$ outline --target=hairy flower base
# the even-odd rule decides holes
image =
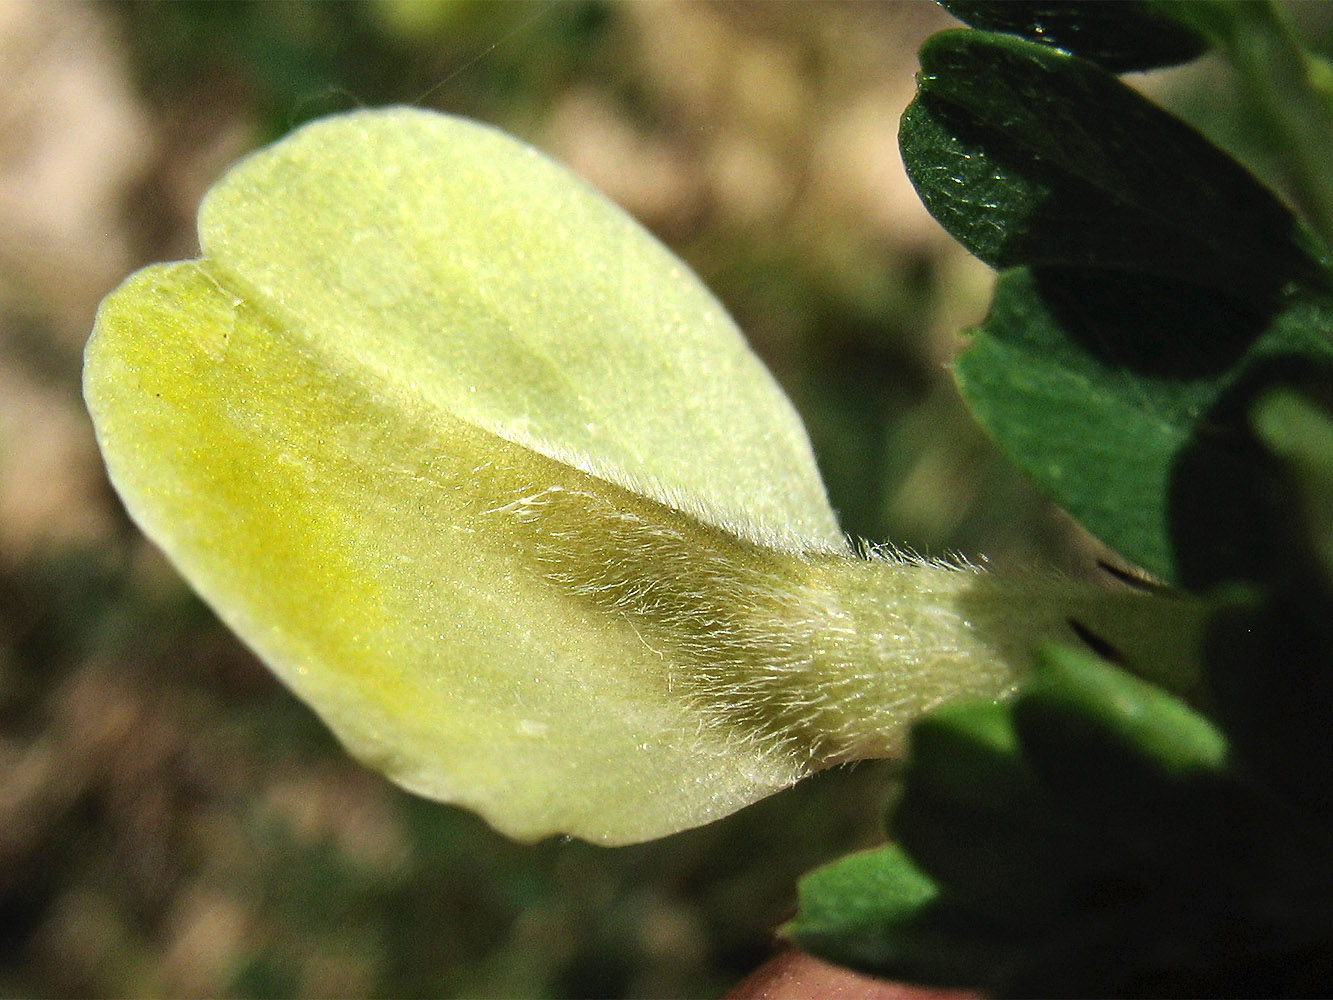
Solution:
[[[796,554],[737,538],[633,493],[590,479],[578,486],[520,487],[521,497],[498,508],[531,530],[528,543],[544,579],[603,614],[622,617],[670,667],[669,685],[710,721],[767,753],[808,761],[813,768],[863,758],[896,756],[902,748],[904,721],[959,695],[1001,696],[1011,690],[1042,642],[1093,640],[1132,670],[1178,689],[1192,688],[1194,679],[1179,672],[1197,659],[1201,608],[1192,602],[1127,590],[1107,590],[1050,576],[990,574],[969,566],[882,555]]]

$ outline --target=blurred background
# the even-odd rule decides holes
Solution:
[[[315,116],[403,101],[471,115],[503,126],[564,160],[631,211],[687,260],[728,306],[805,416],[834,502],[850,534],[927,553],[1090,573],[1096,547],[1030,489],[966,418],[947,375],[962,329],[983,317],[992,280],[926,217],[900,168],[896,119],[912,96],[916,47],[952,20],[928,2],[477,2],[473,0],[248,3],[3,0],[0,4],[0,479],[0,994],[11,996],[715,997],[768,956],[802,871],[881,838],[892,767],[867,765],[827,773],[722,822],[644,846],[611,850],[563,840],[516,846],[463,812],[410,797],[359,766],[211,615],[127,520],[106,482],[79,395],[80,354],[100,298],[141,264],[195,255],[194,212],[206,187],[238,156]],[[1248,146],[1258,170],[1268,165],[1240,110],[1212,105],[1202,69],[1155,84],[1166,99]]]

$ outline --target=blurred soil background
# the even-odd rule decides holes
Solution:
[[[900,168],[896,119],[913,94],[916,46],[952,20],[928,2],[636,2],[63,2],[0,0],[0,994],[11,996],[488,997],[716,996],[770,954],[774,928],[792,913],[796,877],[813,866],[879,839],[892,768],[872,765],[828,773],[712,826],[639,847],[607,850],[569,841],[514,845],[468,814],[407,796],[348,758],[323,729],[215,619],[128,521],[105,480],[79,392],[80,354],[100,298],[139,265],[195,254],[194,211],[206,187],[238,156],[316,115],[404,101],[471,115],[503,126],[569,163],[674,246],[726,303],[803,412],[847,532],[916,551],[1089,573],[1097,549],[1025,484],[967,419],[947,376],[963,328],[984,316],[991,278],[925,215]],[[1207,106],[1212,89],[1188,79],[1165,92],[1219,130],[1246,135],[1240,113]]]

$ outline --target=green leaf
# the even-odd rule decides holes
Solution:
[[[1052,813],[1034,773],[1025,762],[1013,730],[1010,705],[993,702],[961,702],[932,711],[913,725],[904,792],[892,812],[890,831],[918,867],[941,886],[943,900],[996,926],[1020,929],[1045,920],[1064,902],[1077,843]]]
[[[130,512],[226,621],[327,721],[352,752],[411,789],[478,810],[504,832],[525,839],[563,832],[610,844],[648,838],[714,819],[798,779],[812,762],[747,730],[698,695],[701,650],[669,625],[671,614],[746,627],[734,606],[757,587],[784,589],[798,553],[846,551],[797,416],[716,301],[676,259],[618,209],[537,152],[480,124],[401,108],[326,119],[245,160],[210,192],[199,214],[203,260],[149,268],[132,277],[103,304],[86,357],[85,392],[111,476]]]
[[[892,977],[966,987],[996,996],[1215,995],[1221,990],[1268,995],[1286,984],[1315,982],[1326,967],[1330,876],[1325,828],[1234,769],[1231,743],[1214,725],[1181,701],[1091,655],[1050,646],[1011,704],[956,703],[931,713],[913,725],[912,752],[891,826],[899,844],[844,859],[811,874],[801,883],[800,910],[787,931],[800,945],[833,960]],[[1327,772],[1318,755],[1301,777],[1321,779]]]
[[[938,0],[947,11],[974,28],[1020,35],[1033,41],[1061,48],[1116,72],[1147,69],[1189,61],[1203,53],[1208,45],[1203,35],[1165,13],[1146,0]]]
[[[1041,44],[989,33],[965,30],[936,34],[922,47],[918,95],[901,118],[900,139],[907,171],[928,209],[968,250],[998,269],[1029,265],[1067,265],[1135,271],[1197,283],[1233,296],[1262,300],[1295,279],[1324,284],[1327,277],[1304,248],[1308,242],[1291,213],[1238,164],[1189,127],[1159,109],[1099,66]]]
[[[1042,651],[1036,675],[1024,686],[1013,707],[1015,728],[1027,760],[1047,785],[1109,800],[1129,801],[1136,797],[1145,783],[1181,783],[1203,775],[1220,775],[1227,766],[1228,741],[1211,723],[1179,699],[1094,656],[1063,647],[1048,647]]]
[[[1206,662],[1214,711],[1246,764],[1290,800],[1327,818],[1333,810],[1333,729],[1328,725],[1333,712],[1333,615],[1333,589],[1323,571],[1308,552],[1291,560],[1284,577],[1260,595],[1237,593],[1216,612],[1208,634]]]
[[[892,824],[899,844],[844,859],[808,875],[801,885],[799,913],[787,931],[799,945],[833,960],[892,977],[972,988],[996,996],[1211,995],[1240,983],[1248,993],[1267,993],[1265,985],[1317,981],[1317,970],[1326,966],[1330,876],[1325,828],[1232,769],[1232,746],[1216,727],[1181,701],[1095,657],[1063,648],[1046,648],[1038,670],[1009,705],[958,703],[929,714],[913,726],[911,757]]]
[[[799,885],[798,916],[781,930],[800,947],[825,959],[874,973],[921,982],[954,985],[991,981],[1012,943],[994,937],[993,931],[941,908],[934,883],[921,873],[898,845],[889,845],[840,859],[803,877]]]
[[[784,927],[784,933],[803,946],[819,952],[819,941],[838,942],[848,956],[858,955],[850,964],[875,967],[890,959],[892,945],[882,937],[880,929],[907,921],[936,898],[937,890],[931,879],[921,873],[895,844],[853,854],[809,873],[801,880],[798,916]]]
[[[986,811],[1023,810],[1034,791],[1033,777],[1023,761],[1011,724],[1011,708],[1008,703],[967,701],[940,706],[914,723],[909,740],[909,780],[947,797]]]
[[[1291,389],[1282,389],[1260,399],[1254,413],[1255,430],[1268,449],[1289,466],[1299,497],[1300,514],[1305,528],[1296,532],[1301,540],[1313,545],[1326,579],[1333,580],[1333,417],[1325,410]]]
[[[1307,370],[1272,391],[1258,393],[1250,412],[1272,480],[1261,505],[1270,523],[1269,542],[1274,554],[1269,571],[1246,587],[1229,588],[1210,624],[1206,641],[1206,662],[1212,703],[1241,755],[1274,786],[1301,804],[1325,812],[1333,807],[1333,732],[1328,724],[1333,715],[1333,534],[1333,423],[1328,414],[1333,395],[1333,381],[1320,381],[1317,370]]]
[[[1078,845],[1071,840],[1069,824],[1054,821],[1049,809],[1032,796],[1004,810],[989,811],[946,797],[920,783],[910,783],[898,804],[892,820],[892,833],[917,866],[940,885],[940,898],[958,912],[1001,931],[1019,933],[1047,924],[1067,902]]]
[[[1315,298],[1291,298],[1278,312],[1239,308],[1194,285],[1129,275],[1051,268],[1002,274],[990,315],[955,365],[958,385],[976,417],[1044,491],[1114,550],[1164,579],[1192,586],[1261,573],[1273,556],[1262,455],[1249,429],[1248,402],[1260,389],[1333,364],[1327,331],[1333,328],[1333,309]]]
[[[1216,715],[1247,765],[1293,801],[1327,815],[1333,804],[1333,736],[1328,721],[1333,712],[1333,678],[1328,667],[1333,658],[1333,628],[1329,624],[1329,593],[1318,581],[1295,579],[1265,598],[1239,594],[1217,611],[1209,635],[1207,663]]]

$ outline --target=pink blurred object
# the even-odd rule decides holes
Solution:
[[[776,955],[727,993],[723,1000],[860,1000],[979,1000],[980,994],[968,991],[910,984],[878,979],[827,963],[788,947]]]

